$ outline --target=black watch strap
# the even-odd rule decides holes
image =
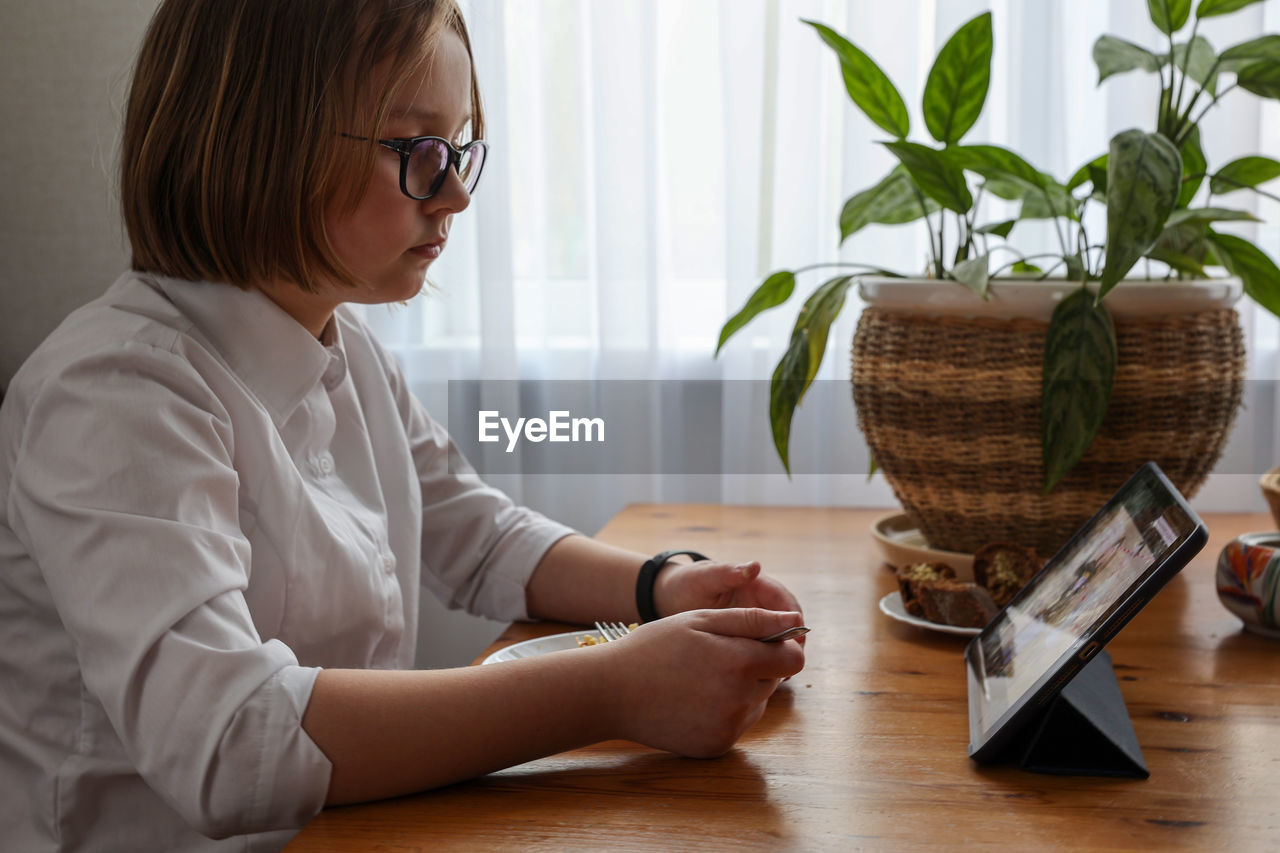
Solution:
[[[710,559],[696,551],[685,549],[676,549],[662,552],[645,562],[638,573],[636,585],[636,604],[641,622],[650,622],[658,619],[653,594],[657,574],[674,556],[687,555],[698,561]]]

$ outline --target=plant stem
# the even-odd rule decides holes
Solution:
[[[1172,32],[1167,33],[1169,48],[1169,83],[1167,91],[1162,91],[1161,119],[1157,129],[1168,137],[1172,137],[1166,125],[1173,105],[1172,101],[1176,71],[1176,55]],[[1167,1],[1165,7],[1166,16],[1169,16]]]
[[[1060,222],[1057,215],[1051,217],[1054,224],[1055,235],[1057,235],[1063,255],[1068,254],[1067,241]],[[1050,212],[1054,211],[1054,205],[1046,187],[1040,185],[1041,192],[1045,199],[1048,208]]]
[[[1175,146],[1180,147],[1181,143],[1192,128],[1197,126],[1210,109],[1228,92],[1237,87],[1238,84],[1233,83],[1216,94],[1210,102],[1190,124],[1186,126],[1184,130],[1179,136],[1179,138],[1173,140]],[[1187,111],[1189,117],[1190,110]]]
[[[1190,115],[1201,95],[1207,90],[1202,85],[1196,91],[1190,101],[1185,112],[1179,119],[1175,131],[1175,143],[1180,148],[1181,141],[1190,131],[1191,124],[1189,124]],[[1212,81],[1221,61],[1221,57],[1216,57],[1206,78]]]
[[[828,262],[816,263],[796,268],[793,272],[796,275],[809,271],[826,268],[853,268],[867,270],[873,272],[885,273],[890,271],[873,265],[851,262],[836,261],[838,262]]]
[[[912,189],[917,199],[923,213],[923,217],[926,223],[926,232],[929,236],[930,244],[930,249],[933,260],[934,272],[934,277],[941,278],[941,251],[939,246],[934,243],[932,227],[928,214],[928,207],[924,197],[920,190],[912,183]]]
[[[991,279],[997,276],[1006,269],[1010,269],[1017,264],[1040,258],[1060,258],[1061,256],[1055,253],[1049,252],[1044,253],[1039,253],[1027,256],[1020,256],[1015,260],[1002,265],[991,271],[990,275]],[[1002,249],[1007,247],[998,247]]]
[[[938,253],[938,259],[936,273],[936,277],[940,280],[944,278],[944,272],[942,264],[942,259],[945,255],[945,241],[944,232],[945,218],[940,210],[938,224],[938,242],[939,246]]]
[[[1090,266],[1090,260],[1087,249],[1087,241],[1085,238],[1083,224],[1077,231],[1076,249],[1077,253],[1081,258],[1085,271],[1086,276],[1093,276],[1093,271]]]
[[[973,236],[978,210],[983,198],[985,190],[985,185],[979,184],[973,205],[970,210],[970,215],[967,221],[970,247],[972,247],[973,243]],[[988,254],[985,234],[982,238],[983,254]]]
[[[1187,43],[1184,59],[1187,68],[1183,68],[1176,96],[1173,100],[1174,131],[1176,132],[1180,123],[1181,104],[1190,65],[1192,45],[1196,36],[1199,22],[1198,17],[1194,22],[1190,37]],[[1176,57],[1171,51],[1171,65],[1176,68]],[[1203,84],[1199,84],[1202,89]]]
[[[1049,278],[1054,271],[1065,264],[1065,261],[1059,260],[1059,262],[1042,273],[1037,279],[1039,281],[1043,281]]]

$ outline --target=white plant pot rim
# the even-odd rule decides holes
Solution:
[[[1000,318],[1024,318],[1048,322],[1056,305],[1080,285],[1057,278],[1048,280],[1005,278],[992,279],[986,300],[958,282],[922,279],[863,276],[858,278],[859,294],[864,302],[884,310],[922,315]],[[1238,277],[1196,280],[1170,280],[1125,279],[1106,295],[1105,303],[1113,317],[1145,317],[1191,313],[1232,307],[1240,298],[1244,290]],[[1096,281],[1089,286],[1096,291]]]

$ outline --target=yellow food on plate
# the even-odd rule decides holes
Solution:
[[[577,637],[578,647],[584,647],[604,644],[608,641],[595,635],[584,635]],[[629,631],[635,630],[639,625],[639,623],[631,623],[627,626]]]

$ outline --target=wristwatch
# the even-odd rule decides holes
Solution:
[[[699,552],[686,549],[675,549],[661,552],[644,563],[639,572],[636,584],[636,603],[641,622],[650,622],[660,618],[655,608],[653,593],[657,574],[674,556],[687,555],[698,561],[710,559]]]

